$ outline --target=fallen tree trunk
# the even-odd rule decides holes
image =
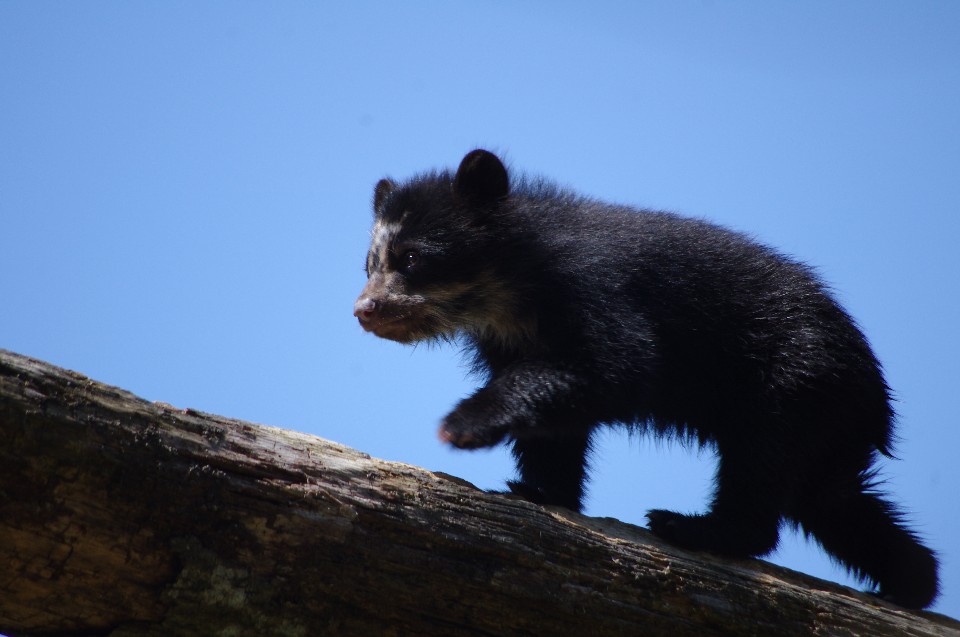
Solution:
[[[593,519],[478,490],[465,482],[408,465],[383,461],[319,438],[144,401],[131,394],[41,362],[0,350],[0,633],[15,637],[33,635],[189,636],[230,635],[454,636],[467,635],[692,635],[959,635],[960,623],[938,615],[909,612],[854,591],[761,562],[727,560],[668,547],[642,529],[607,519]]]

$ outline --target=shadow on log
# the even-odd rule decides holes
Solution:
[[[642,529],[613,520],[590,518],[479,490],[460,480],[408,465],[384,461],[316,437],[153,403],[45,363],[0,350],[0,633],[14,637],[38,635],[183,636],[455,636],[640,635],[652,636],[769,635],[960,635],[960,623],[936,614],[907,611],[849,589],[761,562],[728,560],[668,547]]]

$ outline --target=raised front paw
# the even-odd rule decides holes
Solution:
[[[502,430],[463,414],[459,408],[446,417],[441,424],[438,434],[441,440],[456,447],[466,449],[480,448],[492,446],[500,442],[506,436],[506,429]]]

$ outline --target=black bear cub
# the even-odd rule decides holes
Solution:
[[[498,156],[477,149],[464,157],[457,171],[428,172],[403,183],[382,179],[375,187],[372,240],[366,263],[368,281],[353,309],[362,327],[378,336],[405,343],[426,339],[457,339],[470,347],[487,384],[459,403],[440,425],[441,439],[459,448],[478,448],[509,441],[517,463],[518,479],[509,483],[511,490],[532,501],[580,510],[592,431],[600,425],[622,425],[713,445],[719,456],[715,493],[707,513],[695,516],[654,509],[647,514],[650,530],[680,547],[734,556],[761,556],[776,547],[781,520],[798,525],[832,556],[887,599],[914,609],[930,605],[938,592],[937,559],[903,524],[896,507],[876,493],[872,465],[878,454],[890,455],[894,414],[881,369],[864,336],[811,269],[739,234],[700,220],[602,203],[558,188],[542,180],[510,177]]]

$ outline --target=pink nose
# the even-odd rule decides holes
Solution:
[[[377,311],[377,303],[373,299],[366,297],[361,297],[356,302],[354,306],[354,315],[362,322],[368,322],[375,318]]]

